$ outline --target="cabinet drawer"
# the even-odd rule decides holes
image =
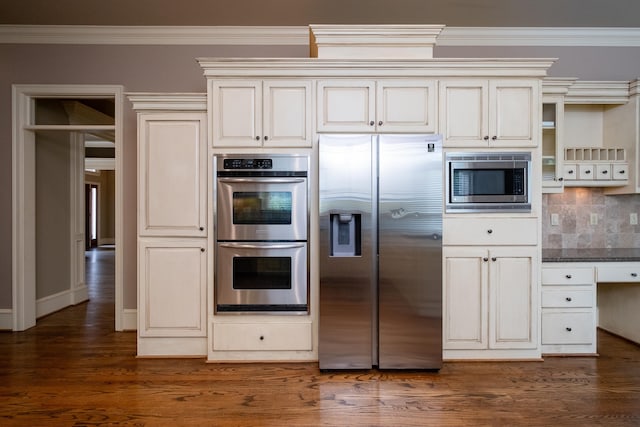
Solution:
[[[581,180],[592,180],[596,179],[595,169],[595,165],[591,164],[578,164],[578,179]]]
[[[287,351],[293,350],[308,351],[312,350],[312,332],[311,323],[213,323],[213,349],[227,351]]]
[[[625,164],[613,164],[612,169],[613,169],[611,178],[615,180],[627,180],[628,178],[628,164],[624,163]]]
[[[443,222],[443,244],[448,245],[537,245],[538,235],[537,219],[533,218],[506,219],[502,218],[445,218]]]
[[[590,344],[594,342],[595,333],[594,316],[593,312],[561,312],[545,313],[543,310],[542,319],[542,344]]]
[[[542,285],[589,285],[594,283],[594,275],[593,268],[584,267],[586,268],[542,268]]]
[[[554,289],[552,290],[543,290],[542,295],[542,307],[557,308],[588,308],[593,307],[593,298],[594,294],[592,290],[572,290]]]
[[[640,282],[640,264],[633,263],[635,264],[632,266],[598,267],[597,272],[598,282]]]
[[[578,179],[577,172],[577,165],[575,164],[569,164],[565,163],[564,168],[564,172],[563,174],[564,180],[576,180]]]

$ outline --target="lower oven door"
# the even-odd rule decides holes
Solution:
[[[302,242],[217,242],[215,297],[216,313],[231,312],[271,312],[308,313],[307,242]]]

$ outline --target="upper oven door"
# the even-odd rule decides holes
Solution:
[[[237,240],[252,241],[270,241],[274,240],[301,241],[307,240],[307,179],[303,177],[217,177],[217,241]]]

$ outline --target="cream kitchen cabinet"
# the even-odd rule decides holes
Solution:
[[[409,79],[369,80],[341,79],[319,81],[317,87],[317,120],[318,132],[371,132],[434,133],[437,129],[437,82],[433,80]]]
[[[139,236],[206,236],[207,200],[207,188],[206,177],[207,173],[206,124],[206,114],[198,112],[154,112],[138,114],[139,196]]]
[[[202,238],[169,238],[149,237],[138,240],[138,355],[172,355],[201,356],[206,354],[206,339],[207,333],[206,322],[207,256],[207,240]]]
[[[540,357],[538,332],[539,328],[538,302],[539,286],[539,229],[538,218],[493,216],[481,217],[460,215],[456,216],[445,216],[443,223],[443,354],[445,359],[528,359]]]
[[[241,80],[210,80],[209,84],[212,144],[214,148],[229,147],[312,147],[312,95],[312,81],[303,79],[281,80],[261,80],[243,79]]]
[[[535,357],[538,346],[537,286],[536,282],[538,257],[536,248],[527,246],[497,247],[448,246],[443,248],[443,263],[444,267],[443,344],[445,359],[494,358],[523,358]]]
[[[542,352],[546,354],[595,354],[597,345],[596,340],[596,288],[594,267],[579,266],[563,263],[545,263],[542,267],[542,332]]]
[[[445,147],[473,148],[534,147],[538,145],[538,136],[540,125],[540,84],[538,80],[520,79],[451,79],[440,81],[439,103],[440,107],[440,131],[443,135],[443,143]]]

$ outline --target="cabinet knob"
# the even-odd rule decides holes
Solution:
[[[568,170],[567,173],[569,174],[573,174],[574,172],[574,170]]]
[[[269,137],[268,136],[264,136],[264,140],[267,141]]]
[[[497,257],[492,257],[491,260],[495,262],[496,260],[497,262]]]
[[[483,139],[486,141],[490,140],[489,139],[489,136],[487,135],[486,137],[485,135]]]
[[[493,135],[491,139],[494,141],[498,140],[497,139],[497,136],[494,135],[494,137]]]
[[[202,227],[199,227],[200,232],[201,231],[204,231],[204,227],[200,226]]]
[[[492,229],[488,229],[487,232],[488,234],[492,234],[493,230]]]
[[[205,252],[205,248],[200,248],[201,252]]]
[[[636,273],[631,273],[631,276],[635,278],[636,277],[639,275]]]
[[[563,177],[559,177],[558,180],[559,181],[563,181]]]
[[[623,174],[627,171],[623,170],[619,170],[618,174],[619,172],[619,174]]]
[[[572,330],[572,328],[570,327],[566,327],[566,331],[571,332]]]
[[[604,170],[603,169],[602,174],[606,174],[604,175],[608,174],[608,170]]]
[[[567,274],[565,277],[568,279],[571,279],[572,277],[572,275],[571,274]]]
[[[383,121],[379,121],[378,124],[378,126],[382,126],[383,125]]]
[[[488,260],[488,257],[484,257],[483,260],[485,262],[489,261]]]
[[[257,141],[261,140],[260,139],[260,136],[256,136],[255,139]]]
[[[586,169],[585,174],[590,174],[591,172],[591,170],[587,170]]]
[[[374,121],[370,121],[369,125],[372,126],[374,126],[375,122]]]
[[[572,298],[571,297],[567,297],[565,298],[567,302],[571,302],[572,300]]]
[[[260,336],[259,338],[261,341],[264,340],[264,336]]]

